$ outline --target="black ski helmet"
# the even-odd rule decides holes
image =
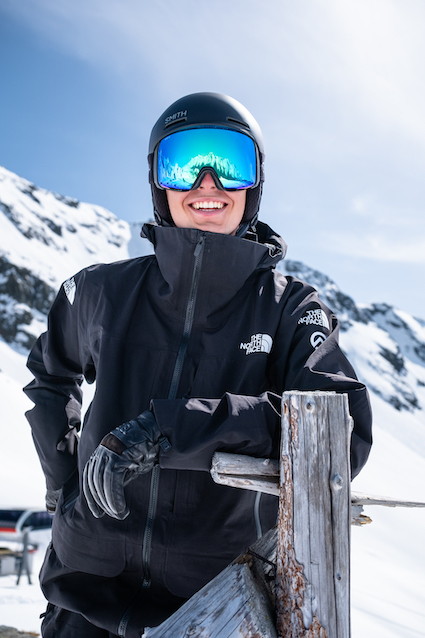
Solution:
[[[163,138],[177,131],[204,126],[218,126],[242,132],[252,138],[258,147],[260,166],[260,180],[258,185],[247,190],[245,210],[242,221],[247,225],[254,223],[259,209],[264,178],[264,147],[262,133],[258,123],[248,110],[236,100],[223,94],[207,92],[201,92],[188,95],[177,100],[167,108],[157,121],[152,130],[150,138],[148,159],[149,165],[149,180],[151,187],[155,216],[158,223],[166,222],[173,225],[165,190],[156,187],[153,178],[153,162],[154,152],[157,146]]]

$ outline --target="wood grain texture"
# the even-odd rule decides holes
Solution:
[[[278,636],[282,638],[350,638],[350,570],[350,476],[348,447],[352,424],[346,396],[333,393],[313,392],[287,392],[282,397],[282,434],[277,561],[276,600]]]
[[[275,562],[277,530],[273,529],[251,547],[253,554],[247,553],[242,555],[190,599],[178,610],[158,627],[146,629],[141,638],[277,638],[274,605],[274,568],[269,562]]]

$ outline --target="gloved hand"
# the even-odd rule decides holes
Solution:
[[[121,425],[105,436],[86,464],[83,475],[83,491],[89,507],[93,515],[98,518],[106,514],[119,520],[125,519],[129,513],[124,494],[124,486],[141,474],[149,472],[157,462],[160,446],[168,450],[170,445],[167,439],[162,436],[154,417],[150,411],[145,411],[136,418]]]
[[[47,513],[54,514],[56,510],[56,506],[60,496],[62,489],[56,490],[47,489],[46,491],[45,500]]]

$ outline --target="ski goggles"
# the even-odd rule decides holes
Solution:
[[[187,191],[198,187],[207,169],[211,169],[216,184],[226,190],[235,190],[251,188],[257,185],[260,180],[259,153],[255,142],[245,134],[234,130],[215,127],[202,127],[175,132],[162,139],[155,152],[154,159],[154,183],[158,188]]]

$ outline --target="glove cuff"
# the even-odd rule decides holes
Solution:
[[[151,411],[147,410],[134,419],[120,425],[102,439],[101,444],[105,447],[120,455],[126,450],[145,441],[154,444],[159,443],[162,449],[165,444],[167,450],[170,445],[167,439],[163,436]]]
[[[112,451],[119,455],[120,455],[129,447],[113,434],[109,432],[102,440],[102,445]]]

